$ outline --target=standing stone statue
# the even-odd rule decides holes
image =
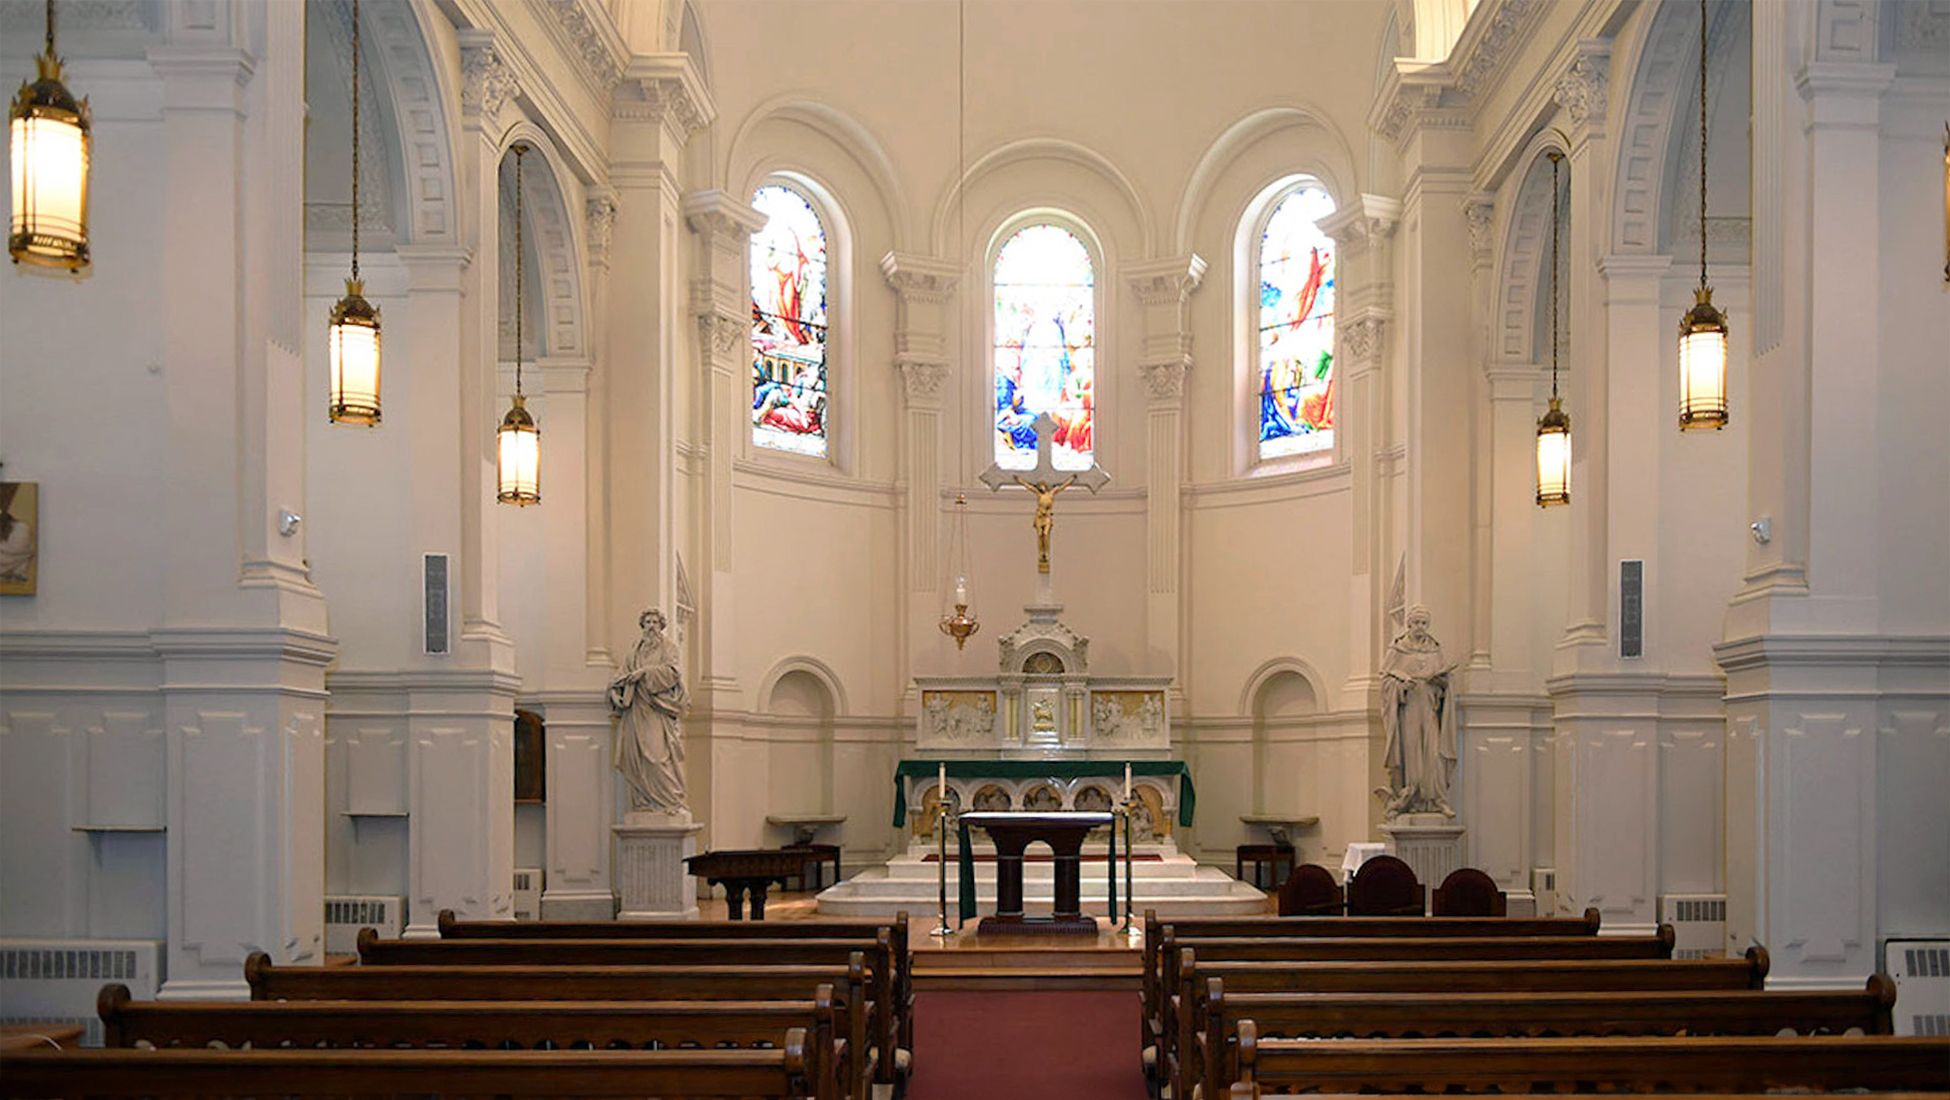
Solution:
[[[688,707],[688,694],[681,675],[677,645],[665,635],[666,618],[655,608],[644,611],[639,620],[643,633],[625,667],[607,688],[610,709],[618,718],[614,759],[628,789],[632,812],[687,813],[683,734],[680,723]]]
[[[1382,666],[1381,711],[1387,738],[1384,761],[1390,785],[1375,792],[1386,800],[1385,815],[1391,819],[1405,813],[1434,812],[1450,817],[1456,816],[1448,798],[1458,755],[1451,678],[1454,665],[1445,665],[1439,642],[1429,633],[1429,612],[1417,604],[1406,611],[1404,631],[1392,641]]]

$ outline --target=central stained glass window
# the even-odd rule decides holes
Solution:
[[[781,185],[766,185],[756,190],[751,205],[769,220],[751,237],[752,339],[753,368],[751,412],[755,445],[814,456],[827,454],[827,253],[824,227],[810,201],[797,190]]]
[[[1335,418],[1335,383],[1333,372],[1335,292],[1335,243],[1315,223],[1335,211],[1331,197],[1317,184],[1306,184],[1286,195],[1270,214],[1260,242],[1258,319],[1259,453],[1261,460],[1330,450],[1333,445]]]
[[[1094,271],[1089,251],[1074,233],[1054,224],[1034,224],[1017,231],[1000,247],[994,266],[995,462],[1006,469],[1027,469],[1035,466],[1037,441],[1032,422],[1045,411],[1057,422],[1052,439],[1052,461],[1059,469],[1088,470],[1094,450]]]

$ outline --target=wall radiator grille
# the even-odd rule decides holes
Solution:
[[[1894,1011],[1895,1032],[1899,1035],[1950,1036],[1950,941],[1892,940],[1886,944],[1886,966],[1897,987],[1897,999]]]
[[[516,921],[534,921],[540,919],[540,905],[543,883],[543,871],[538,868],[516,868],[513,874],[513,914]]]
[[[156,941],[59,940],[0,940],[0,1022],[24,1024],[81,1024],[84,1028],[84,1044],[99,1047],[103,1041],[102,1026],[96,1012],[96,999],[102,985],[115,981],[128,986],[136,999],[154,999],[160,979],[162,943]]]
[[[1660,898],[1660,921],[1673,925],[1675,933],[1674,958],[1691,959],[1723,956],[1725,952],[1726,899],[1724,895],[1665,895]]]
[[[326,950],[328,954],[352,954],[357,952],[357,934],[362,927],[374,927],[384,938],[397,938],[404,928],[405,898],[398,896],[348,896],[328,895],[325,899],[325,922]]]

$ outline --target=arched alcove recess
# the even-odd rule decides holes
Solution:
[[[1253,754],[1253,811],[1262,813],[1318,804],[1313,792],[1317,790],[1320,771],[1309,747],[1295,744],[1294,734],[1303,719],[1320,714],[1320,701],[1326,697],[1318,671],[1299,658],[1285,657],[1266,661],[1250,677],[1240,698],[1239,712],[1251,719]]]
[[[1344,136],[1325,114],[1303,104],[1274,107],[1252,112],[1227,127],[1205,151],[1186,182],[1174,223],[1172,242],[1173,255],[1194,251],[1200,224],[1223,209],[1227,225],[1238,222],[1247,204],[1279,176],[1300,172],[1318,179],[1340,209],[1354,196],[1358,185],[1352,152]],[[1244,185],[1227,182],[1235,174],[1249,179]]]
[[[445,67],[435,64],[430,34],[436,20],[445,21],[432,0],[411,0],[407,3],[362,5],[361,10],[372,45],[381,58],[399,145],[399,158],[407,199],[406,236],[416,244],[453,242],[457,223],[451,204],[456,193],[454,166],[457,160],[448,104],[459,100]]]
[[[730,140],[724,162],[723,187],[744,202],[766,177],[798,171],[816,173],[815,185],[828,188],[822,196],[852,227],[868,231],[876,220],[885,225],[895,251],[904,250],[911,236],[906,195],[892,161],[875,135],[853,117],[829,105],[788,95],[765,101],[748,116]],[[875,218],[863,222],[865,196],[826,166],[837,158],[834,168],[844,163],[862,175],[876,201]],[[815,138],[812,145],[792,133],[796,129]]]
[[[1491,359],[1493,364],[1538,364],[1549,368],[1547,299],[1540,308],[1540,295],[1547,292],[1548,271],[1544,267],[1549,253],[1551,205],[1551,165],[1547,154],[1554,149],[1568,156],[1559,166],[1560,188],[1568,201],[1570,165],[1566,143],[1556,131],[1546,131],[1536,136],[1517,163],[1523,165],[1497,254],[1496,297],[1493,304]],[[1568,347],[1560,345],[1560,360],[1569,361]],[[1564,217],[1568,219],[1570,203],[1564,202]]]
[[[998,223],[1029,202],[1047,202],[1070,210],[1102,234],[1117,236],[1120,222],[1128,221],[1134,231],[1136,248],[1126,250],[1132,259],[1156,255],[1156,229],[1152,213],[1130,177],[1105,156],[1079,143],[1051,137],[1010,142],[976,158],[942,195],[933,212],[929,236],[930,255],[956,256],[955,239],[966,225],[978,226],[970,239],[983,240],[995,234]],[[1037,162],[1052,162],[1079,170],[1086,180],[1061,184],[1061,195],[1045,190],[1033,200],[1028,189],[1010,187],[1006,181],[1029,178],[1021,169]],[[971,203],[981,203],[988,215],[963,222],[961,204],[966,191]],[[998,182],[984,193],[996,196],[986,201],[972,196],[978,186]],[[1098,277],[1106,281],[1115,273],[1103,270]],[[979,248],[968,254],[981,255]]]
[[[522,144],[532,150],[523,167],[524,242],[533,269],[525,292],[536,305],[534,335],[540,343],[531,344],[525,353],[554,358],[587,359],[584,329],[582,220],[568,213],[582,208],[581,187],[547,134],[525,118],[509,128],[502,138],[501,186],[505,222],[512,214],[513,146]],[[511,239],[502,247],[502,314],[509,317],[512,306],[514,260]],[[512,358],[511,332],[504,327],[502,358]]]
[[[778,813],[834,813],[834,759],[835,719],[845,708],[838,683],[829,667],[813,658],[799,657],[783,661],[765,676],[759,695],[763,735],[769,740],[767,808]]]

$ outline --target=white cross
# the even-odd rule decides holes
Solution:
[[[1053,525],[1053,505],[1055,496],[1073,485],[1085,487],[1094,494],[1110,480],[1110,475],[1093,461],[1087,469],[1079,471],[1060,471],[1052,463],[1052,437],[1058,423],[1046,412],[1038,415],[1032,425],[1037,439],[1037,463],[1027,471],[1005,469],[996,463],[980,475],[980,480],[996,492],[1010,485],[1020,486],[1036,494],[1038,501],[1036,514],[1032,522],[1038,534],[1039,556],[1038,573],[1049,574],[1049,541]]]

